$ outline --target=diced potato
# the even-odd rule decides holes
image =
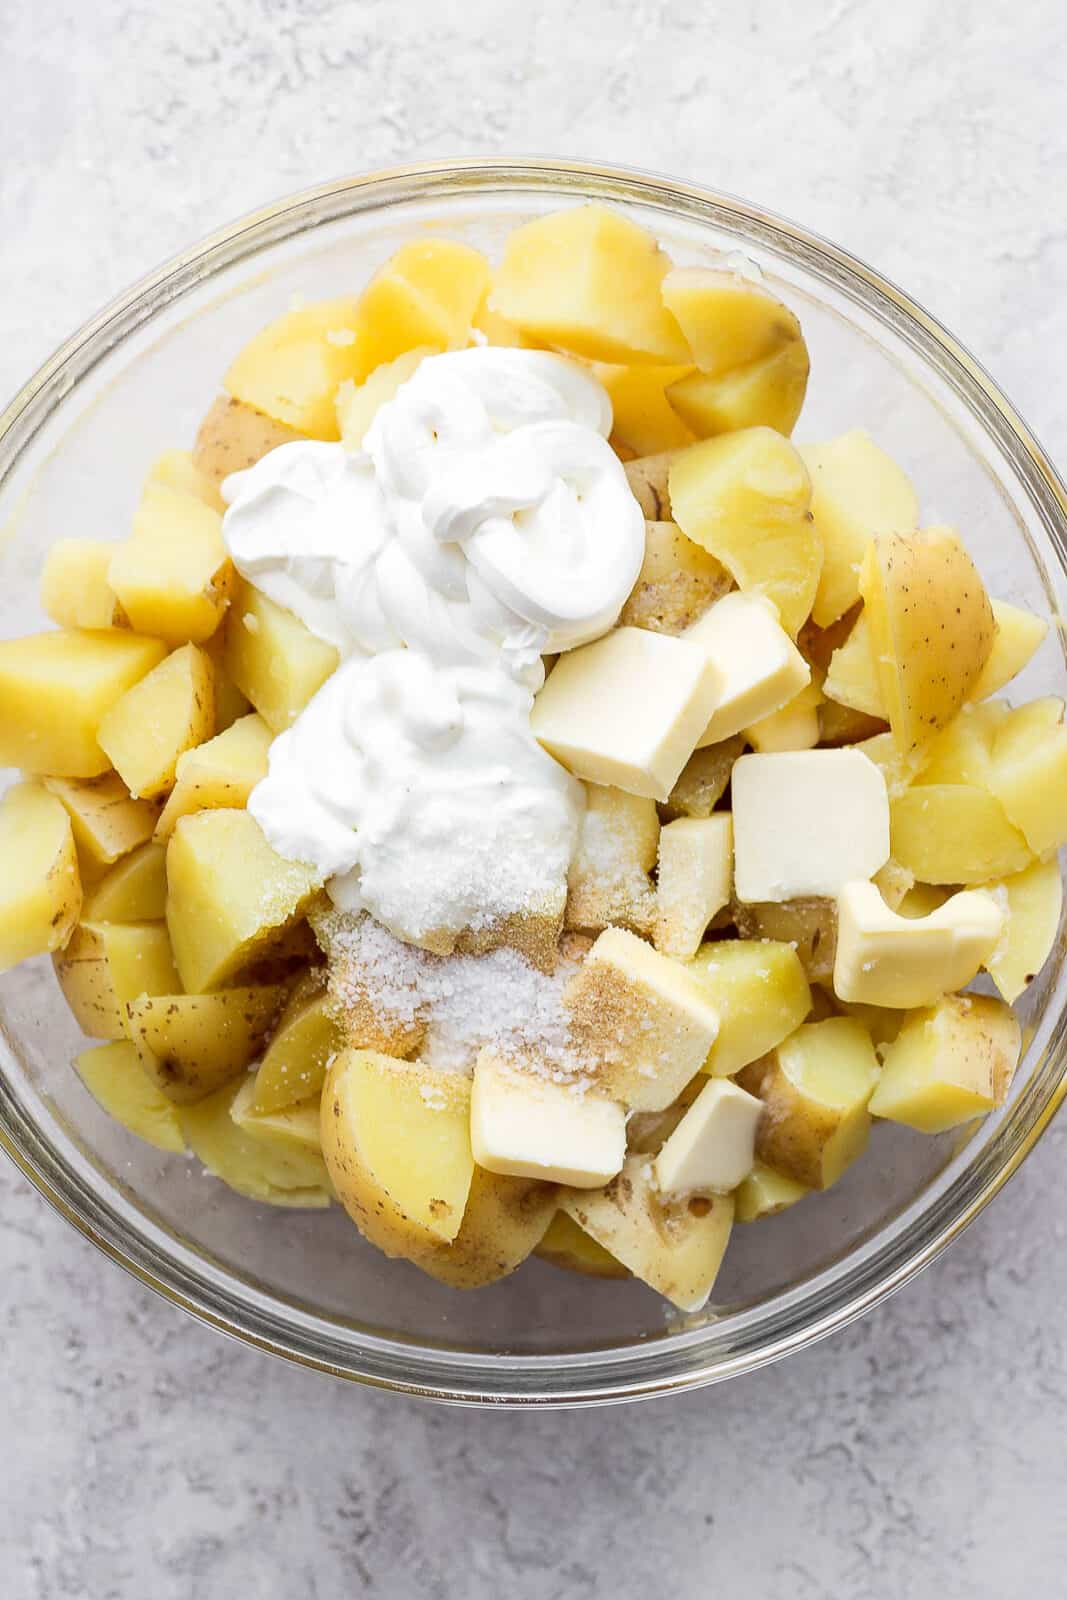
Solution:
[[[1030,864],[1032,856],[1022,832],[1013,827],[999,801],[981,788],[960,784],[932,784],[907,789],[890,801],[891,853],[896,860],[913,872],[918,881],[933,884],[977,885],[1020,872]]]
[[[162,640],[172,647],[188,642],[202,643],[214,634],[223,618],[234,583],[234,570],[221,536],[222,515],[198,497],[160,483],[146,484],[135,518],[132,536],[114,548],[107,578],[133,628]]]
[[[593,360],[615,363],[679,364],[689,360],[688,348],[675,319],[663,305],[660,287],[671,263],[651,235],[619,213],[599,204],[589,204],[543,216],[514,230],[509,237],[492,296],[492,306],[527,336]]]
[[[93,1047],[75,1058],[75,1067],[90,1093],[103,1109],[129,1131],[160,1150],[184,1154],[185,1144],[175,1108],[144,1070],[133,1045],[128,1040]]]
[[[705,1086],[705,1077],[699,1073],[684,1088],[673,1103],[659,1111],[632,1113],[628,1119],[626,1129],[627,1147],[629,1151],[650,1155],[657,1155]]]
[[[666,398],[673,410],[697,437],[704,438],[757,426],[767,426],[787,437],[791,433],[803,408],[811,362],[803,339],[799,337],[756,361],[718,375],[694,373],[669,385]]]
[[[811,1188],[828,1189],[865,1150],[871,1121],[867,1105],[879,1077],[879,1065],[869,1033],[855,1017],[838,1017],[803,1025],[768,1055],[744,1068],[737,1079],[742,1087],[764,1102],[765,1110],[757,1133],[756,1152],[759,1161]]]
[[[669,402],[666,393],[667,388],[693,371],[691,364],[663,366],[617,366],[601,363],[594,368],[594,375],[607,391],[612,402],[613,420],[612,439],[632,449],[638,457],[681,448],[693,442],[697,436],[685,424]]]
[[[237,355],[226,372],[224,386],[234,400],[301,435],[324,440],[337,440],[339,435],[334,401],[339,385],[347,379],[361,379],[377,362],[369,360],[358,337],[360,326],[360,303],[352,297],[314,303],[281,316],[260,331]],[[206,470],[206,442],[198,442],[196,460]],[[235,454],[243,455],[243,440],[234,428]],[[251,425],[246,418],[240,420],[242,429]]]
[[[108,632],[51,632],[0,642],[0,764],[59,777],[89,778],[106,772],[111,764],[96,739],[101,721],[111,706],[161,660],[166,652],[164,644],[119,629]]]
[[[207,654],[190,643],[172,653],[120,699],[105,714],[98,731],[98,740],[134,799],[165,795],[174,785],[178,760],[183,753],[211,738],[215,728],[215,697],[213,667]]]
[[[736,906],[735,924],[742,939],[772,940],[793,946],[810,982],[829,982],[832,977],[836,949],[837,921],[836,902],[831,899],[820,897],[801,897],[781,902],[755,902]]]
[[[992,599],[991,603],[996,629],[992,648],[980,673],[970,690],[971,700],[982,700],[995,693],[1019,674],[1028,663],[1048,633],[1048,622],[1032,613],[1001,600]]]
[[[903,751],[890,731],[886,730],[867,737],[859,737],[855,742],[858,749],[882,771],[890,801],[894,800],[904,793],[915,779],[925,760],[926,752],[922,746]]]
[[[745,748],[745,738],[738,736],[705,747],[694,752],[675,784],[663,808],[667,821],[679,816],[702,818],[709,817],[728,786],[733,765]]]
[[[203,647],[212,662],[216,694],[216,729],[218,733],[224,732],[241,718],[250,714],[253,709],[249,701],[231,677],[225,663],[226,655],[226,636],[229,630],[230,618]]]
[[[192,452],[180,449],[170,449],[161,453],[154,461],[147,474],[146,485],[156,485],[175,490],[199,499],[220,514],[225,510],[225,503],[219,491],[218,480],[206,472],[195,459]]]
[[[253,1136],[296,1152],[310,1151],[321,1156],[321,1112],[320,1097],[316,1095],[268,1114],[259,1113],[255,1106],[255,1080],[246,1075],[242,1080],[230,1108],[231,1117],[238,1126]]]
[[[645,1156],[631,1153],[618,1176],[602,1190],[563,1190],[560,1199],[560,1208],[592,1238],[634,1274],[683,1311],[696,1312],[707,1302],[728,1244],[735,1208],[731,1196],[699,1197],[666,1203],[655,1189],[651,1164]]]
[[[67,943],[78,920],[82,904],[82,888],[70,819],[61,802],[36,784],[24,783],[8,789],[0,802],[0,972],[14,966],[26,958],[55,952]]]
[[[369,283],[359,302],[358,346],[361,364],[350,375],[357,383],[384,364],[417,347],[428,347],[434,351],[463,348],[469,342],[472,320],[490,285],[489,265],[482,253],[458,241],[425,237],[402,246]]]
[[[789,441],[769,428],[757,427],[707,440],[675,455],[669,471],[669,491],[673,518],[687,535],[723,563],[742,590],[766,595],[777,606],[782,627],[793,637],[809,615],[819,578],[822,550],[810,516],[810,484],[803,462]]]
[[[804,1198],[812,1191],[794,1179],[775,1171],[759,1161],[735,1192],[735,1221],[749,1222],[778,1214]]]
[[[198,431],[192,457],[195,467],[210,482],[218,485],[231,473],[249,468],[275,447],[306,437],[295,429],[228,395],[220,395],[209,410]]]
[[[533,1254],[559,1268],[602,1279],[625,1279],[631,1276],[629,1270],[581,1228],[564,1211],[558,1211],[552,1219],[544,1236]]]
[[[683,534],[675,523],[646,521],[646,544],[645,557],[637,581],[620,614],[619,623],[679,635],[733,585],[732,580],[723,565]]]
[[[239,1126],[230,1113],[244,1086],[239,1079],[196,1103],[176,1108],[184,1139],[205,1168],[235,1191],[260,1202],[301,1209],[326,1209],[331,1203],[330,1181],[320,1152],[291,1140],[278,1139],[246,1122]]]
[[[180,817],[202,810],[245,807],[252,790],[267,774],[272,732],[260,716],[254,713],[240,719],[223,732],[178,756],[175,784],[157,824],[157,838],[168,839]]]
[[[912,1013],[885,1052],[881,1078],[870,1102],[870,1113],[933,1134],[948,1130],[1003,1103],[1019,1061],[1022,1032],[1009,1006],[990,997],[969,995],[946,995],[937,1005]]]
[[[380,407],[395,396],[398,390],[413,374],[424,358],[435,353],[434,347],[423,345],[409,350],[373,370],[361,384],[345,381],[338,391],[336,401],[337,418],[342,442],[348,450],[357,451],[362,448],[364,438]]]
[[[899,753],[899,749],[888,732],[885,722],[828,699],[823,699],[818,706],[818,714],[821,744],[832,747],[848,744],[868,743],[884,732],[894,751]],[[886,768],[886,761],[876,763]]]
[[[847,639],[832,655],[823,688],[826,696],[844,705],[881,721],[887,720],[887,711],[874,658],[869,623],[866,617],[861,613]]]
[[[158,816],[158,808],[148,801],[133,798],[117,773],[111,772],[94,779],[45,778],[44,785],[63,805],[70,817],[79,858],[96,875],[151,838]]]
[[[827,991],[818,988],[815,993],[822,996],[831,1006],[830,1014],[846,1015],[860,1021],[870,1034],[875,1047],[881,1047],[895,1039],[908,1015],[906,1011],[857,1002],[841,1000],[835,995],[831,1001]]]
[[[877,887],[885,904],[895,911],[899,910],[915,887],[914,873],[891,858],[873,875],[872,880]],[[921,916],[928,913],[917,909],[909,912],[901,911],[903,915]],[[932,893],[940,893],[929,886],[922,886]]]
[[[926,916],[940,907],[949,897],[951,891],[946,888],[928,884],[914,883],[894,908],[903,916],[917,918]]]
[[[670,521],[672,517],[669,489],[669,474],[671,465],[680,452],[666,451],[625,461],[624,470],[631,491],[637,500],[647,521]]]
[[[859,597],[859,570],[870,540],[878,534],[909,533],[918,527],[919,506],[913,487],[901,468],[860,428],[820,444],[799,447],[811,475],[813,516],[825,554],[812,614],[815,622],[823,628],[845,613]]]
[[[587,803],[578,842],[568,873],[568,895],[565,916],[566,927],[598,932],[613,923],[641,932],[650,929],[655,910],[655,899],[649,874],[656,861],[660,827],[655,801],[609,787],[591,784],[585,786]]]
[[[301,621],[250,586],[239,581],[226,631],[225,668],[234,682],[276,734],[287,729],[338,665],[338,650],[310,632]]]
[[[745,729],[745,740],[759,753],[789,752],[813,749],[820,742],[821,730],[818,710],[823,697],[816,682],[811,681],[779,709],[760,719]]]
[[[471,320],[471,341],[476,344],[482,342],[476,335],[481,334],[489,346],[508,348],[532,347],[534,342],[529,340],[511,323],[492,307],[492,284],[491,282]]]
[[[127,1003],[128,1032],[144,1068],[165,1095],[176,1104],[191,1104],[208,1096],[245,1070],[263,1045],[284,997],[284,990],[274,985],[229,989],[209,995],[144,995]]]
[[[117,862],[99,881],[84,901],[84,920],[90,922],[163,922],[166,910],[166,851],[162,844],[150,841],[141,845]]]
[[[991,606],[981,579],[958,535],[949,528],[931,528],[920,534],[882,534],[868,546],[859,577],[882,697],[894,736],[904,750],[924,744],[953,717],[970,694],[991,651],[995,631]]]
[[[755,362],[801,337],[800,325],[794,313],[759,284],[738,273],[726,270],[693,267],[672,269],[661,283],[663,300],[683,331],[694,361],[703,373],[718,375]]]
[[[681,818],[668,824],[660,833],[654,930],[655,948],[673,958],[687,960],[696,952],[712,919],[729,903],[732,889],[733,863],[732,817],[726,811],[705,819]]]
[[[1067,843],[1067,729],[1063,724],[1063,701],[1050,697],[1016,708],[996,728],[988,784],[1012,824],[1022,832],[1031,851],[1040,856]]]
[[[702,1069],[713,1076],[730,1077],[777,1046],[805,1021],[812,1007],[812,995],[800,959],[791,944],[764,940],[722,940],[705,944],[687,966],[690,973],[720,1017],[719,1031]]]
[[[1037,862],[1017,875],[987,886],[1005,910],[1006,920],[1002,937],[986,968],[1004,999],[1011,1004],[1019,997],[1043,968],[1056,941],[1062,909],[1063,883],[1058,860]]]
[[[963,706],[952,720],[921,752],[921,768],[912,781],[918,786],[937,784],[962,784],[989,789],[993,772],[993,748],[999,729],[1010,712],[1005,702],[994,701]]]
[[[320,981],[310,980],[295,990],[280,1018],[256,1075],[252,1107],[257,1115],[270,1115],[321,1093],[330,1059],[342,1048],[343,1036]]]
[[[73,629],[103,629],[126,626],[128,619],[108,581],[110,564],[116,548],[115,543],[73,538],[59,539],[52,545],[47,555],[41,581],[41,604],[47,615],[61,627]]]
[[[161,923],[79,923],[63,952],[52,957],[60,987],[78,1025],[88,1037],[120,1040],[128,1037],[127,1003],[143,995],[170,994],[181,988],[166,927]]]
[[[171,838],[167,855],[168,896],[167,921],[183,986],[192,995],[217,987],[241,968],[269,952],[280,936],[304,915],[322,880],[310,866],[281,859],[271,848],[256,821],[244,810],[211,810],[180,819]]]
[[[460,1231],[450,1244],[434,1243],[419,1254],[415,1264],[430,1276],[454,1288],[471,1289],[485,1286],[510,1274],[530,1256],[545,1233],[558,1204],[558,1186],[536,1180],[493,1174],[476,1165]]]

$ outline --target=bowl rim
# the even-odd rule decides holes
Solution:
[[[669,1339],[576,1355],[503,1356],[441,1349],[363,1334],[359,1349],[340,1339],[294,1342],[295,1319],[278,1314],[265,1294],[256,1307],[226,1287],[226,1273],[184,1270],[174,1254],[159,1253],[144,1236],[133,1237],[99,1192],[58,1159],[10,1093],[0,1071],[0,1146],[49,1203],[91,1242],[145,1285],[201,1322],[245,1343],[307,1367],[391,1391],[454,1403],[568,1406],[605,1404],[700,1387],[764,1366],[845,1326],[907,1283],[960,1234],[1019,1169],[1067,1095],[1067,1019],[1061,1014],[1045,1054],[1059,1046],[1060,1067],[1002,1159],[977,1182],[956,1184],[941,1200],[939,1225],[890,1263],[868,1248],[855,1281],[821,1312],[773,1329],[757,1346],[701,1360],[699,1348],[716,1324]],[[1033,432],[980,364],[936,319],[902,290],[851,253],[792,221],[724,192],[632,167],[545,157],[491,156],[402,165],[344,177],[297,192],[237,218],[137,280],[60,345],[0,411],[0,444],[8,449],[7,465],[0,461],[0,488],[41,421],[94,366],[147,320],[219,271],[262,248],[380,201],[507,189],[627,201],[709,222],[732,220],[830,271],[837,286],[870,309],[872,299],[928,362],[938,356],[980,423],[1036,481],[1027,485],[1041,498],[1049,540],[1067,574],[1067,491]],[[787,1305],[777,1319],[789,1323]],[[0,1055],[7,1054],[0,1028]]]

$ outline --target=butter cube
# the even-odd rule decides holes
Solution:
[[[889,806],[885,780],[880,769],[860,751],[846,748],[741,756],[732,772],[736,895],[743,902],[778,902],[806,896],[836,896],[847,882],[870,878],[890,857]]]
[[[966,891],[956,894],[925,916],[911,917],[892,911],[873,882],[855,882],[845,885],[838,896],[838,936],[834,972],[834,991],[841,1000],[884,1007],[907,1008],[932,1005],[944,994],[965,987],[993,955],[1003,929],[1004,915],[993,895],[980,891]]]
[[[730,901],[733,872],[733,840],[731,815],[723,812],[704,819],[680,818],[668,824],[660,831],[658,879],[653,937],[657,951],[680,960],[694,956],[711,919]]]
[[[718,1032],[718,1012],[704,997],[696,980],[683,968],[626,930],[611,928],[601,934],[565,990],[564,1003],[570,1013],[572,1037],[600,1091],[636,1111],[660,1111],[672,1103],[701,1068]]]
[[[681,637],[702,646],[717,669],[721,680],[719,696],[712,715],[697,742],[700,748],[724,740],[780,710],[810,682],[810,667],[780,624],[774,603],[760,595],[735,591],[718,600]]]
[[[636,795],[665,801],[706,726],[719,697],[722,676],[705,649],[692,640],[624,626],[560,658],[536,700],[531,716],[532,731],[548,752],[579,777],[593,783],[615,786]]]
[[[819,744],[821,736],[819,708],[823,698],[815,681],[811,682],[779,710],[749,726],[745,731],[745,739],[758,753],[773,753],[811,749]]]
[[[597,1188],[608,1182],[622,1167],[626,1152],[625,1113],[619,1104],[533,1074],[499,1059],[485,1048],[476,1063],[471,1098],[471,1142],[475,1163],[493,1173],[565,1184],[573,1188]]]
[[[651,926],[655,908],[655,897],[649,874],[656,861],[660,824],[655,801],[614,788],[586,784],[586,808],[577,845],[569,870],[565,921],[567,928],[598,932],[610,925],[622,925],[643,933]]]
[[[730,1193],[748,1177],[754,1167],[756,1130],[763,1111],[762,1102],[729,1080],[719,1078],[708,1083],[665,1143],[653,1166],[660,1193],[673,1196],[700,1194]]]

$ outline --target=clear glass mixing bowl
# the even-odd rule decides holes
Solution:
[[[708,1313],[682,1320],[640,1285],[580,1279],[533,1260],[510,1281],[470,1295],[446,1289],[366,1246],[343,1213],[277,1212],[232,1194],[189,1160],[161,1155],[126,1134],[95,1106],[69,1065],[83,1043],[43,961],[0,977],[0,1141],[43,1194],[106,1253],[205,1323],[303,1364],[400,1391],[472,1403],[597,1403],[674,1390],[718,1380],[781,1356],[841,1326],[908,1280],[976,1215],[1030,1151],[1065,1092],[1063,931],[1053,959],[1023,1004],[1029,1046],[1006,1109],[964,1134],[933,1140],[881,1125],[866,1157],[831,1191],[773,1220],[737,1229]],[[449,233],[495,253],[514,225],[561,204],[595,198],[620,207],[653,230],[680,264],[710,263],[741,250],[800,313],[812,353],[812,384],[798,439],[864,426],[905,466],[920,490],[925,518],[960,525],[993,593],[1057,616],[1065,584],[1066,492],[1025,424],[973,360],[920,308],[858,261],[799,228],[725,196],[640,173],[547,161],[496,160],[397,170],[330,184],[240,220],[158,270],[75,335],[23,389],[0,420],[0,637],[43,626],[36,587],[48,543],[60,535],[117,535],[128,526],[143,473],[160,448],[189,443],[233,350],[294,299],[352,292],[399,243],[424,231]],[[1019,687],[1021,693],[1067,693],[1063,639],[1055,629]]]

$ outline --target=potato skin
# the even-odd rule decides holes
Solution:
[[[230,473],[248,468],[277,446],[306,437],[295,429],[260,412],[244,402],[221,394],[207,413],[198,431],[192,457],[194,466],[216,486]]]

